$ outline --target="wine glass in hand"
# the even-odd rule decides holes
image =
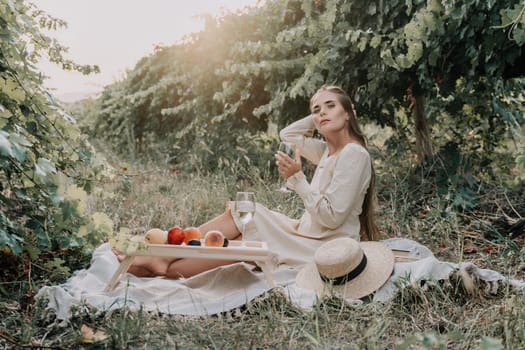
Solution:
[[[252,219],[255,212],[256,205],[255,194],[252,192],[237,192],[236,197],[234,203],[234,209],[243,225],[246,226]]]
[[[282,152],[288,156],[292,159],[295,159],[295,151],[293,145],[290,143],[284,142],[280,142],[278,149],[278,151]],[[282,185],[277,191],[285,193],[287,193],[291,192],[291,191],[287,189],[287,188],[284,182]],[[284,181],[286,182],[286,178]]]

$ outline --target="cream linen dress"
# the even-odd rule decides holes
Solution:
[[[359,240],[360,223],[359,218],[364,198],[371,179],[371,162],[368,150],[356,143],[347,144],[338,154],[329,157],[326,142],[312,137],[315,127],[311,115],[291,124],[280,132],[280,136],[283,141],[293,143],[302,156],[317,165],[310,184],[302,170],[287,179],[287,187],[291,188],[300,196],[304,203],[305,212],[299,220],[290,218],[278,212],[270,210],[260,203],[256,203],[256,210],[253,221],[244,227],[236,214],[232,212],[236,224],[246,240],[258,240],[267,242],[269,249],[274,255],[274,263],[278,265],[284,264],[293,267],[300,266],[312,260],[316,248],[326,241],[341,237],[349,237]]]

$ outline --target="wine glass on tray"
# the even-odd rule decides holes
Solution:
[[[245,226],[252,220],[255,213],[256,205],[256,201],[254,192],[237,192],[235,200],[233,204],[233,209],[240,219],[241,223]]]

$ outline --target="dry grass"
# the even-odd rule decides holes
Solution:
[[[41,303],[34,304],[30,313],[19,312],[16,302],[5,300],[1,302],[2,317],[0,321],[0,348],[139,349],[406,349],[525,349],[525,297],[501,283],[496,294],[484,293],[484,285],[478,285],[476,296],[468,296],[459,277],[454,276],[448,281],[430,281],[405,288],[387,303],[365,303],[361,305],[349,305],[336,298],[322,299],[308,312],[298,309],[277,291],[271,291],[241,308],[210,317],[181,317],[142,311],[131,312],[125,309],[108,313],[81,306],[76,309],[72,318],[66,322],[57,322],[52,312],[44,310]],[[147,170],[123,170],[112,180],[102,184],[91,204],[92,210],[103,211],[113,219],[116,231],[121,227],[167,227],[177,224],[184,226],[198,225],[223,211],[227,200],[231,200],[237,190],[251,190],[257,192],[258,200],[268,206],[297,217],[301,214],[302,204],[296,196],[276,194],[273,189],[278,184],[261,180],[264,175],[255,170],[241,171],[234,177],[223,176],[181,175],[167,169],[151,168]],[[518,268],[524,259],[521,240],[490,240],[486,238],[486,214],[449,212],[436,199],[414,198],[414,188],[407,185],[407,180],[384,176],[380,182],[383,187],[380,197],[382,230],[390,235],[417,239],[431,248],[438,258],[455,262],[469,260],[480,266],[497,270],[514,278],[524,278],[524,272]],[[108,336],[94,344],[82,342],[80,334],[82,324],[103,332]],[[464,252],[465,241],[473,243],[476,249],[468,254]],[[519,196],[512,204],[524,207]],[[494,195],[491,201],[500,201],[502,208],[504,200]],[[395,180],[396,186],[387,187]],[[486,252],[488,245],[494,248]]]
[[[99,312],[88,307],[79,307],[74,316],[65,325],[53,322],[53,315],[35,307],[32,320],[2,325],[4,329],[12,329],[11,336],[17,340],[19,345],[37,341],[48,345],[59,344],[66,348],[156,349],[174,348],[189,349],[434,349],[519,349],[525,347],[525,297],[507,292],[493,299],[471,299],[462,294],[461,287],[452,283],[448,288],[436,285],[429,288],[413,287],[406,289],[393,300],[384,304],[370,303],[359,305],[348,305],[336,298],[322,300],[309,312],[302,311],[290,304],[280,293],[273,291],[251,302],[243,308],[208,317],[192,317],[172,316],[143,311],[131,312],[125,309],[110,313]],[[96,344],[81,344],[79,330],[83,324],[104,332],[109,336]],[[17,317],[6,317],[12,322]],[[12,345],[4,341],[4,346]]]

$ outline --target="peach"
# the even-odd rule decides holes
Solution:
[[[168,243],[170,244],[179,245],[183,243],[185,238],[184,231],[181,227],[177,226],[174,226],[168,230],[167,239]]]
[[[192,240],[200,240],[202,236],[201,237],[201,233],[199,229],[195,227],[189,227],[184,230],[185,239],[184,237],[184,243],[187,244]]]
[[[145,243],[152,244],[165,244],[167,241],[167,232],[162,230],[158,228],[153,228],[149,230],[145,233],[144,239]]]
[[[217,230],[211,230],[206,233],[205,238],[205,246],[216,247],[222,247],[224,243],[224,238],[225,238],[222,232]]]

